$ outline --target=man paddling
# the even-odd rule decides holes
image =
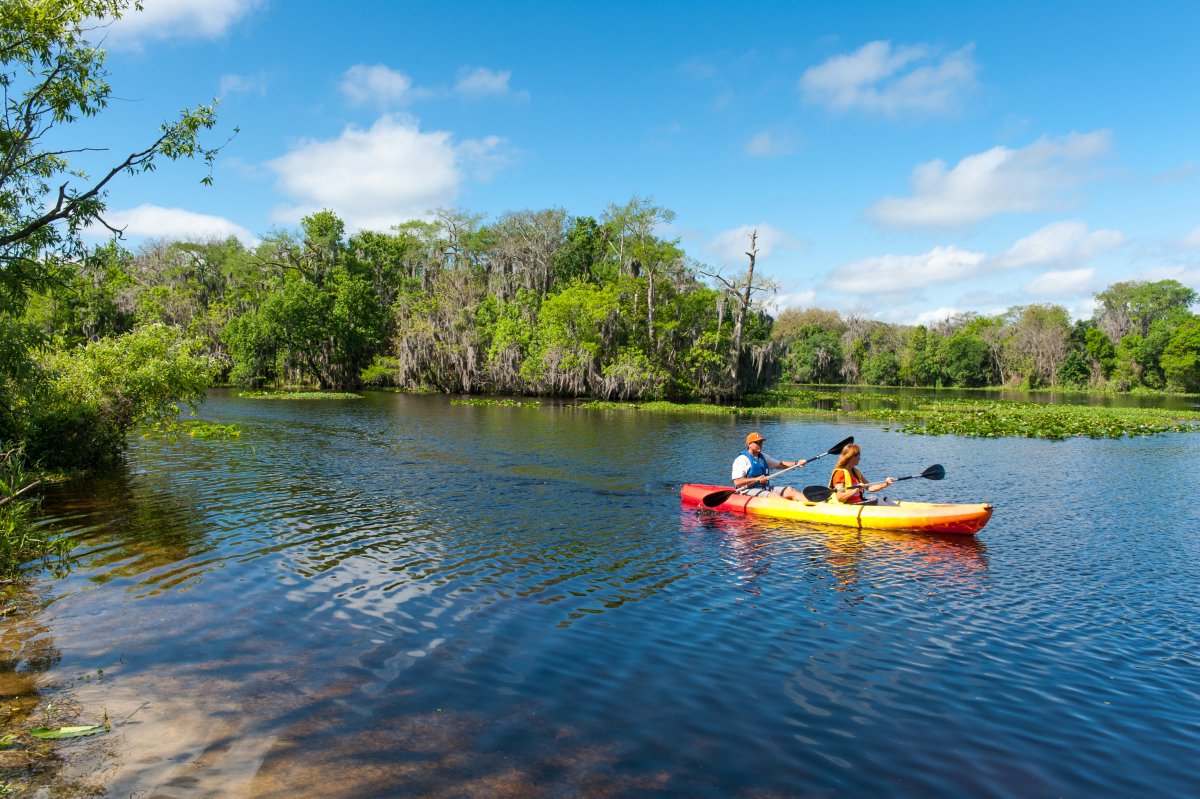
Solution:
[[[757,432],[752,432],[746,438],[746,449],[733,462],[732,479],[738,493],[753,496],[763,496],[773,493],[794,501],[804,501],[804,496],[800,492],[789,486],[779,486],[773,487],[769,485],[769,470],[775,469],[803,467],[807,461],[802,459],[794,461],[780,461],[762,452],[762,445],[766,438]]]

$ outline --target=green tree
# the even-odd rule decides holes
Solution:
[[[1200,317],[1192,316],[1175,328],[1161,358],[1161,367],[1169,388],[1190,392],[1200,392]]]
[[[314,382],[321,388],[348,389],[358,387],[362,371],[371,365],[385,340],[385,315],[373,283],[376,274],[365,261],[350,257],[344,240],[344,222],[330,211],[321,211],[302,219],[302,237],[298,240],[287,234],[276,237],[267,248],[273,258],[265,264],[283,270],[282,282],[264,296],[260,304],[224,326],[224,341],[236,358],[230,379],[254,386],[289,374],[294,382]]]
[[[1098,382],[1095,377],[1106,379],[1112,375],[1117,363],[1117,353],[1112,341],[1102,331],[1094,326],[1086,330],[1084,351],[1087,355],[1090,362],[1094,382]]]
[[[918,325],[910,331],[901,356],[901,371],[900,378],[903,382],[916,386],[940,386],[946,378],[942,350],[944,341],[943,337],[931,332],[923,325]]]
[[[132,258],[131,254],[114,241],[97,247],[83,259],[75,273],[65,277],[63,283],[49,286],[46,292],[32,295],[26,316],[61,346],[76,346],[84,342],[128,332],[136,325],[135,282],[129,270]]]
[[[47,292],[53,286],[76,286],[86,250],[79,232],[89,225],[105,225],[106,193],[116,178],[152,171],[162,159],[200,158],[211,165],[219,149],[203,146],[201,136],[217,122],[213,105],[187,109],[163,124],[154,136],[91,177],[72,165],[71,157],[90,148],[83,121],[102,112],[111,96],[103,50],[88,41],[88,34],[110,23],[137,5],[127,0],[6,0],[0,4],[0,77],[4,106],[0,119],[0,398],[0,436],[27,436],[30,457],[41,451],[68,452],[66,440],[56,440],[55,412],[64,420],[70,409],[57,400],[71,395],[57,373],[71,365],[52,356],[39,362],[34,355],[46,332],[25,319],[30,292]],[[126,324],[96,296],[76,304],[79,314],[68,314],[66,339],[91,336],[124,328]],[[122,424],[108,425],[105,417],[82,406],[75,411],[71,436],[80,438],[81,453],[98,451],[81,440],[90,436],[110,443],[109,432],[129,429]],[[99,380],[95,391],[116,388],[111,381]],[[166,381],[186,394],[190,386]],[[89,343],[85,349],[102,345],[102,340]],[[97,398],[88,408],[103,405]],[[91,277],[83,266],[83,280]],[[98,425],[90,433],[85,424]]]
[[[870,385],[895,385],[899,383],[900,367],[899,360],[894,351],[887,349],[882,349],[872,352],[863,363],[862,374],[864,382]]]
[[[1087,385],[1091,377],[1091,372],[1085,359],[1078,350],[1072,348],[1067,357],[1059,367],[1057,375],[1059,384],[1074,387],[1081,387]]]
[[[978,387],[988,385],[990,381],[989,352],[987,342],[966,328],[957,332],[946,340],[944,350],[944,368],[946,374],[954,385],[966,387]]]
[[[553,259],[555,282],[560,285],[565,285],[577,279],[593,282],[615,278],[615,273],[600,273],[597,268],[604,262],[605,244],[602,228],[593,217],[575,217],[572,221],[562,246],[555,251]]]
[[[621,324],[621,292],[618,283],[600,287],[577,281],[556,294],[548,296],[542,301],[531,343],[529,356],[522,368],[523,376],[541,392],[574,395],[586,393],[597,384],[606,352],[616,354],[616,343]]]
[[[10,309],[30,289],[39,288],[71,258],[84,252],[77,233],[88,224],[104,224],[106,189],[121,174],[134,175],[155,169],[158,159],[201,158],[211,165],[219,149],[203,147],[200,134],[216,125],[214,106],[200,106],[164,123],[152,142],[117,162],[95,178],[72,169],[67,156],[86,150],[85,143],[71,144],[74,123],[102,112],[111,96],[105,65],[105,52],[88,41],[87,32],[119,18],[134,5],[128,0],[8,0],[0,5],[0,84],[4,89],[5,112],[0,118],[0,290]]]
[[[794,332],[784,360],[784,379],[790,382],[805,383],[828,383],[837,382],[841,373],[843,362],[840,332],[816,326],[812,326]]]
[[[1172,279],[1153,282],[1137,281],[1117,282],[1095,296],[1097,305],[1094,315],[1097,326],[1118,346],[1127,334],[1135,333],[1146,338],[1153,322],[1176,311],[1185,311],[1197,302],[1197,292]]]

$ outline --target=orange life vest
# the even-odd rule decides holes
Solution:
[[[829,483],[829,488],[835,488],[840,483],[843,491],[854,485],[867,483],[866,479],[857,468],[846,469],[842,468],[834,468]],[[859,488],[844,503],[849,504],[855,504],[863,501],[863,489]]]

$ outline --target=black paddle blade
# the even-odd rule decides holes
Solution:
[[[921,473],[920,477],[931,480],[942,480],[945,476],[945,470],[943,466],[939,464],[936,464],[929,467],[923,472]]]
[[[706,507],[711,508],[718,507],[728,500],[730,496],[736,493],[736,489],[726,489],[705,495],[700,502]]]
[[[832,447],[824,454],[836,455],[841,453],[846,446],[854,442],[854,437],[850,436]]]
[[[804,488],[801,492],[807,501],[814,502],[824,502],[835,493],[834,490],[825,486],[813,485]]]

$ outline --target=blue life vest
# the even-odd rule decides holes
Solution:
[[[747,449],[740,453],[749,459],[751,466],[745,476],[749,478],[756,478],[768,474],[768,467],[765,458],[761,456],[757,457],[751,454]],[[768,484],[763,484],[755,487],[766,488]]]

